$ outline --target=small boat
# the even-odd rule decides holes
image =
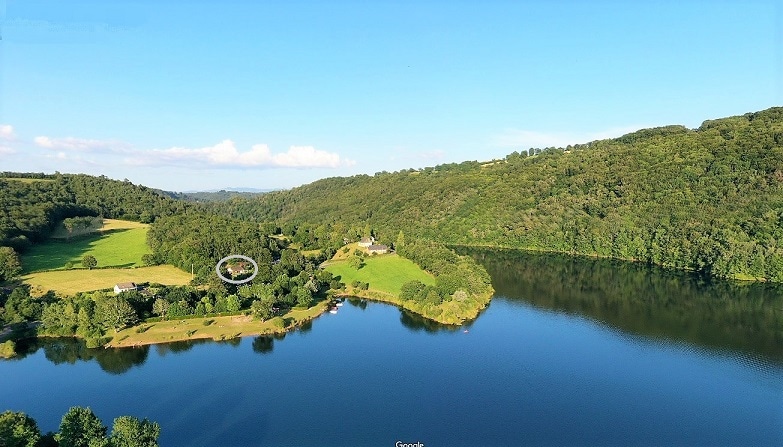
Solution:
[[[462,332],[465,333],[469,333],[469,331],[470,330],[466,329]]]
[[[336,314],[338,311],[339,310],[335,307],[331,308],[330,308],[329,312],[332,314]]]
[[[344,304],[344,302],[337,302],[335,305],[338,307],[342,307]]]

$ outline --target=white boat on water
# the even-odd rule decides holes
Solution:
[[[336,305],[338,307],[342,307],[344,304],[344,302],[337,302]]]
[[[336,314],[338,311],[339,310],[335,307],[333,308],[332,308],[328,311],[332,314]]]

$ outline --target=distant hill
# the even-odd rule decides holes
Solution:
[[[639,130],[621,137],[560,148],[547,148],[517,152],[489,163],[467,162],[399,172],[324,179],[293,189],[214,205],[220,212],[245,219],[293,224],[371,226],[384,240],[392,240],[400,230],[410,237],[429,239],[451,244],[496,246],[630,259],[722,276],[783,281],[783,108],[778,107],[759,112],[704,122],[698,129],[673,126]]]
[[[252,198],[259,195],[274,191],[274,189],[270,189],[238,188],[227,188],[227,189],[204,191],[170,192],[165,192],[165,194],[175,199],[196,202],[224,202],[236,197],[245,198]]]

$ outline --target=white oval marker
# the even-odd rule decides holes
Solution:
[[[222,280],[232,284],[239,285],[250,281],[256,277],[259,271],[257,263],[251,258],[247,256],[241,255],[230,255],[223,258],[217,263],[216,268],[216,273]],[[254,268],[254,273],[248,278],[240,280],[235,280],[227,278],[221,274],[220,270],[220,266],[225,262],[234,258],[239,258],[248,261],[253,264]]]

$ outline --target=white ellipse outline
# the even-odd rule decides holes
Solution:
[[[259,271],[258,265],[255,260],[247,256],[241,255],[230,255],[221,259],[217,264],[215,269],[218,276],[223,280],[229,283],[237,285],[246,283],[250,281],[256,277]],[[223,276],[220,271],[220,266],[228,260],[234,258],[238,258],[243,259],[252,263],[254,267],[254,273],[248,278],[241,280],[237,280],[229,279]]]

